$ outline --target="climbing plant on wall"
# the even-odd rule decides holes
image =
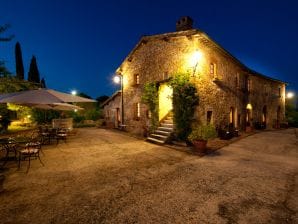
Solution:
[[[173,89],[173,115],[175,126],[175,133],[178,139],[182,140],[186,140],[191,131],[191,125],[193,118],[196,106],[198,105],[199,99],[195,85],[189,81],[189,74],[177,74],[171,79],[170,84]]]
[[[144,89],[142,97],[142,102],[147,105],[150,112],[150,124],[149,131],[151,132],[155,130],[158,126],[159,122],[158,113],[158,87],[156,83],[154,82],[149,82],[144,85]]]

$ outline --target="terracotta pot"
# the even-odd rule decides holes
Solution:
[[[207,141],[205,140],[194,140],[193,143],[195,151],[201,153],[205,153],[207,148]]]

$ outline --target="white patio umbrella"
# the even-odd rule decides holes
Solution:
[[[69,94],[57,91],[50,89],[38,89],[36,90],[27,90],[18,92],[3,94],[0,95],[0,103],[11,103],[24,105],[27,104],[36,105],[47,104],[49,105],[57,103],[83,102],[97,102],[94,100]]]
[[[18,104],[20,105],[32,107],[41,109],[50,110],[70,111],[78,110],[82,110],[85,109],[76,105],[66,103],[62,103],[44,104],[27,104],[23,103],[25,104]]]

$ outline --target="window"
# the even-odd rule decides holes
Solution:
[[[210,124],[212,120],[212,111],[207,111],[207,124]]]
[[[214,78],[218,78],[217,75],[217,68],[215,63],[210,63],[210,75],[214,77]]]
[[[135,85],[139,85],[140,83],[140,79],[139,74],[136,74],[134,77],[134,83]]]
[[[265,84],[264,87],[264,92],[265,96],[266,96],[270,95],[268,94],[269,92],[269,88],[267,84]]]
[[[247,88],[248,92],[251,92],[251,87],[252,89],[251,83],[251,79],[248,79],[247,82]]]
[[[141,107],[140,103],[136,103],[135,106],[135,119],[138,120],[140,119],[141,115]]]
[[[279,87],[278,90],[278,96],[281,97],[281,87]]]
[[[238,72],[235,77],[235,84],[236,88],[239,88],[239,84],[240,76]]]
[[[246,76],[245,81],[245,88],[247,92],[251,92],[252,87],[251,84],[252,84],[251,79],[250,80],[248,76]]]

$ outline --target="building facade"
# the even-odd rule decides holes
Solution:
[[[199,97],[199,101],[194,118],[202,123],[211,123],[218,127],[229,125],[242,129],[249,125],[257,123],[262,123],[269,129],[276,127],[285,120],[285,83],[281,81],[267,77],[252,70],[247,67],[225,50],[203,32],[192,28],[192,20],[188,17],[183,17],[176,24],[176,32],[147,36],[143,36],[139,42],[118,68],[117,73],[122,76],[123,84],[124,121],[127,131],[137,135],[143,135],[150,122],[148,108],[141,101],[144,84],[148,82],[159,82],[159,120],[163,119],[172,109],[171,97],[172,91],[168,83],[169,79],[174,75],[181,74],[189,74],[191,82],[196,85]],[[117,108],[121,108],[120,104]]]

